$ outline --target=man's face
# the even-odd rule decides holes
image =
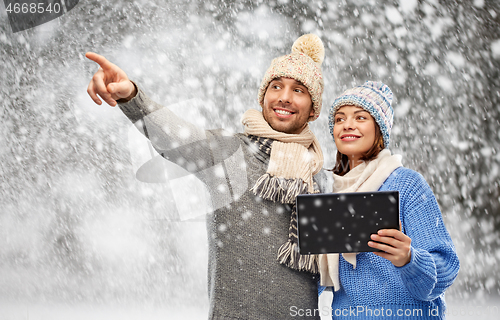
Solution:
[[[264,97],[263,110],[263,114],[264,118],[274,130],[290,134],[300,134],[308,122],[309,117],[314,116],[313,104],[309,93],[306,87],[300,82],[294,79],[288,78],[277,78],[270,82]]]

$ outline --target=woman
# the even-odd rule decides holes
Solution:
[[[371,252],[319,255],[320,277],[320,295],[326,287],[333,287],[332,314],[334,318],[349,319],[377,319],[393,317],[400,319],[443,319],[445,311],[444,292],[453,282],[459,270],[459,262],[450,236],[444,225],[439,207],[432,191],[420,173],[402,167],[400,156],[392,155],[388,148],[393,120],[392,91],[384,83],[367,81],[364,85],[347,90],[335,100],[329,115],[329,126],[338,150],[336,165],[333,171],[334,181],[333,192],[399,191],[401,230],[385,229],[371,236],[370,247],[381,250],[380,252]]]

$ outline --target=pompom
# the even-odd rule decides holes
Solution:
[[[317,35],[311,34],[307,34],[298,38],[294,43],[292,47],[292,52],[303,53],[310,57],[320,66],[324,60],[325,54],[325,50],[323,44],[321,40]]]

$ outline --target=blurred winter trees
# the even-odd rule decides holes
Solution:
[[[498,293],[500,250],[500,153],[500,3],[494,0],[456,1],[420,0],[383,1],[365,0],[341,1],[239,1],[217,0],[195,1],[82,1],[66,15],[43,26],[13,34],[2,6],[0,28],[0,114],[1,120],[0,151],[0,297],[105,301],[116,299],[139,299],[175,302],[176,297],[205,295],[204,269],[192,261],[193,255],[182,246],[194,224],[176,222],[176,211],[166,186],[138,182],[134,176],[127,139],[130,124],[118,109],[94,105],[86,95],[86,86],[97,66],[83,57],[86,51],[99,52],[121,67],[155,100],[167,105],[193,98],[206,99],[221,107],[218,115],[199,109],[200,116],[234,131],[242,131],[238,120],[247,108],[257,108],[256,94],[263,74],[272,58],[289,52],[293,42],[300,34],[312,32],[321,36],[327,49],[323,68],[326,86],[322,117],[312,126],[324,147],[327,167],[333,165],[335,149],[327,129],[328,106],[343,90],[368,80],[382,80],[394,90],[395,121],[391,149],[404,155],[405,165],[422,173],[436,194],[448,227],[461,254],[462,270],[453,293],[458,299],[479,298],[488,293]],[[202,248],[193,254],[203,260]]]

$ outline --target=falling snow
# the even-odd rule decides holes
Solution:
[[[336,150],[328,131],[326,111],[335,97],[347,88],[369,80],[382,80],[395,91],[395,121],[391,143],[392,152],[403,154],[403,165],[421,172],[434,190],[463,265],[457,280],[447,293],[451,319],[463,319],[460,308],[482,305],[500,307],[500,249],[500,75],[500,4],[495,1],[476,0],[464,5],[453,1],[422,0],[376,1],[217,1],[82,1],[64,16],[35,28],[13,34],[2,2],[0,6],[1,133],[0,138],[0,309],[11,319],[67,319],[76,314],[86,315],[90,304],[95,312],[87,318],[138,319],[147,313],[151,319],[204,319],[207,311],[206,272],[207,248],[204,218],[214,208],[229,205],[231,201],[212,203],[202,182],[190,175],[174,181],[166,176],[149,177],[156,183],[148,183],[135,179],[139,166],[154,156],[154,152],[131,132],[135,129],[118,108],[94,105],[85,89],[97,66],[83,57],[86,51],[99,52],[122,68],[153,99],[172,108],[177,115],[205,129],[223,127],[230,132],[241,132],[240,117],[247,108],[258,108],[256,95],[262,76],[273,57],[287,53],[297,36],[310,31],[319,35],[325,44],[323,113],[311,126],[323,147],[326,168],[332,168]],[[492,309],[464,309],[469,319],[496,319]],[[233,173],[230,182],[233,187],[246,178]],[[194,132],[182,130],[183,138],[190,139]],[[227,183],[213,186],[227,193]],[[248,210],[242,217],[250,222],[253,214]],[[260,237],[276,231],[264,228]],[[262,212],[265,216],[285,212]]]

